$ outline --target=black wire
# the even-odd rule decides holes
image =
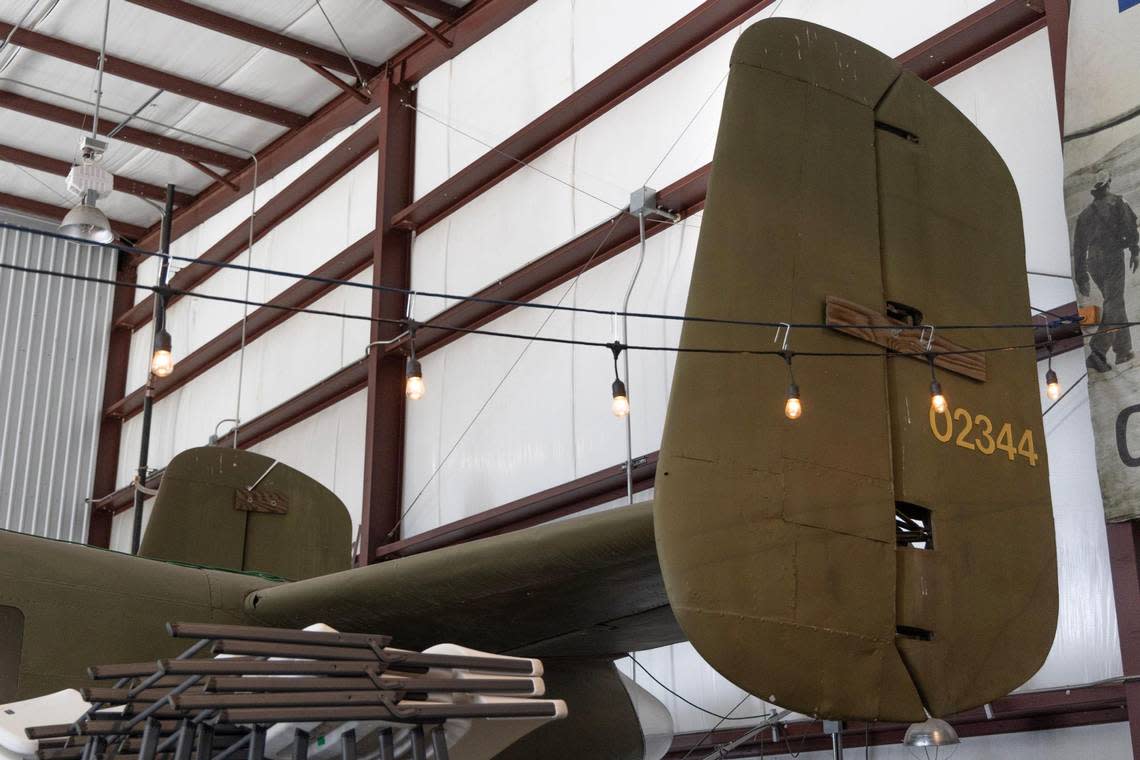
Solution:
[[[652,673],[641,664],[632,653],[626,655],[633,663],[638,668],[648,676],[659,686],[671,694],[678,699],[701,712],[713,717],[719,718],[722,722],[728,720],[752,720],[767,719],[769,716],[765,714],[761,715],[755,715],[734,717],[728,717],[736,708],[727,715],[722,715],[702,707],[692,702],[669,687],[662,682]],[[737,707],[745,701],[750,695],[746,694]]]
[[[801,753],[803,752],[807,736],[806,732],[802,737],[798,751],[793,752],[790,746],[790,742],[786,731],[783,732],[785,744],[789,755],[793,758],[798,758]]]
[[[1087,370],[1082,376],[1075,381],[1061,396],[1042,412],[1042,418],[1065,399],[1064,398],[1082,382],[1088,375]]]
[[[866,330],[891,330],[921,329],[921,325],[903,326],[892,324],[789,323],[639,312],[618,311],[595,308],[493,298],[471,295],[462,295],[359,282],[311,274],[304,274],[235,263],[172,255],[168,258],[195,265],[248,272],[311,282],[426,298],[522,308],[529,308],[631,318],[769,328],[776,328],[785,325],[799,329],[821,329],[854,328]],[[1031,329],[1041,326],[1034,323],[994,323],[990,324],[961,324],[935,325],[936,330]],[[90,246],[98,245],[84,239],[0,222],[0,228],[44,236]],[[114,249],[145,257],[166,257],[162,253],[116,244],[102,244],[102,247]],[[1140,322],[1123,322],[1119,323],[1101,323],[1106,326],[1123,327],[1138,326]],[[171,290],[172,294],[189,295],[189,291]],[[1057,323],[1074,320],[1061,316]],[[1047,314],[1054,313],[1032,307],[1036,311]]]
[[[91,276],[60,272],[0,262],[0,268],[31,274],[39,274],[67,279],[150,291],[255,307],[273,309],[295,313],[325,316],[406,327],[409,320],[349,314],[217,295],[175,288],[154,286]],[[796,351],[795,355],[803,357],[876,357],[880,358],[946,356],[997,353],[1009,351],[1037,349],[1036,343],[1027,343],[969,349],[905,351],[888,350],[874,351]],[[470,334],[535,341],[565,345],[612,349],[613,343],[513,333],[432,322],[416,323],[419,329],[434,329],[462,334]],[[622,350],[666,352],[681,354],[700,354],[742,356],[784,356],[786,351],[773,349],[718,348],[648,345],[623,345]],[[1107,330],[1099,330],[1097,334],[1114,332],[1124,327],[1114,327]],[[1082,335],[1082,340],[1090,339],[1092,335]]]
[[[714,726],[705,733],[697,743],[693,745],[685,755],[680,760],[687,760],[698,748],[702,746],[707,739],[729,718],[723,716]],[[730,712],[730,714],[747,700],[750,695],[746,694]]]

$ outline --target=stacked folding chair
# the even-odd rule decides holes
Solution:
[[[114,682],[112,686],[81,689],[89,708],[76,722],[27,728],[27,738],[38,741],[37,760],[288,760],[398,760],[478,760],[491,757],[544,722],[567,715],[563,701],[543,699],[542,665],[539,660],[482,653],[446,644],[420,652],[391,648],[387,636],[337,632],[321,625],[304,631],[259,627],[179,623],[166,626],[172,636],[198,640],[175,659],[147,663],[95,666],[88,671],[93,680]]]

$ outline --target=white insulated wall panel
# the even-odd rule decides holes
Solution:
[[[1047,30],[1042,30],[939,85],[938,90],[972,121],[995,147],[1011,171],[1021,199],[1026,245],[1027,270],[1067,275],[1070,271],[1069,240],[1062,189],[1063,167],[1049,44]],[[1070,290],[1068,297],[1061,301],[1036,305],[1046,309],[1071,301],[1074,293]]]
[[[539,0],[456,58],[430,73],[417,85],[416,170],[414,194],[417,199],[536,118],[695,7],[701,0],[626,0],[619,4],[602,0]]]
[[[521,169],[416,238],[412,282],[417,289],[473,292],[538,257],[628,205],[629,193],[649,180],[657,189],[668,185],[711,161],[731,48],[743,27],[755,22],[751,19],[636,93],[533,162],[533,167]],[[840,2],[813,3],[788,1],[758,15],[802,16],[867,40],[896,56],[985,4],[979,0],[918,4],[895,0],[879,0],[871,10],[861,3],[857,11]],[[497,82],[488,69],[481,69],[482,77],[458,73],[484,64],[465,53],[450,63],[451,75],[420,82],[420,100],[450,113],[459,97],[476,104],[493,102]],[[422,178],[417,175],[417,187],[422,193],[442,180],[440,156],[446,156],[450,173],[466,162],[454,155],[457,131],[434,124],[417,139],[417,156],[431,155]],[[1041,91],[1036,98],[1052,97],[1052,83],[1039,84],[1034,76],[1027,86],[1018,70],[993,70],[994,92],[1013,86]],[[1028,118],[998,117],[992,128],[1018,135]],[[1004,108],[1012,112],[1026,105],[993,97],[981,106],[980,113]],[[564,0],[548,0],[531,7],[555,15]],[[498,124],[499,115],[486,105],[482,123]],[[1050,126],[1030,121],[1030,128],[1044,132]],[[903,21],[883,25],[887,13]],[[462,76],[466,83],[462,90],[450,84]],[[470,133],[471,129],[453,119],[449,124]],[[589,41],[573,40],[576,51]],[[463,123],[479,120],[464,112]]]
[[[252,266],[306,275],[353,243],[370,234],[375,227],[377,156],[373,154],[256,242],[253,249]],[[242,319],[243,305],[187,295],[171,305],[167,315],[167,329],[171,334],[176,356],[185,356]],[[193,291],[203,295],[245,300],[247,272],[237,268],[222,268]],[[133,389],[145,384],[151,343],[152,325],[147,325],[133,334],[128,386]],[[295,278],[249,272],[249,301],[264,303],[297,282]],[[232,262],[236,267],[247,266],[251,260],[246,250]]]
[[[1054,268],[1066,245],[1059,185],[1060,150],[1045,33],[1041,32],[996,55],[982,77],[971,77],[970,87],[943,85],[950,95],[969,107],[967,115],[981,123],[1007,161],[1022,192],[1029,262]],[[549,250],[575,210],[580,193],[563,205],[536,197],[537,180],[547,180],[548,198],[567,198],[567,188],[533,171],[517,173],[417,238],[413,258],[413,286],[454,293],[472,293]],[[575,470],[578,476],[615,463],[622,450],[620,438],[606,433],[604,404],[597,409],[580,401],[582,381],[611,376],[604,351],[571,350],[574,391]],[[675,246],[695,244],[697,220],[688,220],[685,225],[651,239],[649,255],[633,301],[647,311],[682,313],[692,255],[672,259],[652,252],[668,238]],[[634,453],[656,449],[671,370],[669,357],[643,357],[632,355],[631,394],[647,394],[641,401],[634,400]],[[608,309],[619,309],[634,257],[628,251],[584,275],[570,302]],[[603,341],[612,339],[612,329],[605,321],[583,317],[573,320],[576,338],[588,335]],[[664,335],[675,342],[678,334],[664,326],[631,321],[631,341]],[[597,165],[623,166],[622,146],[637,143],[634,134],[614,142],[611,154],[596,156]],[[516,435],[504,438],[503,456],[510,459],[517,450],[543,445]],[[416,301],[416,317],[424,320],[440,309],[439,301],[424,298]],[[414,415],[408,425],[409,441],[440,434],[420,431]],[[589,131],[603,128],[605,116],[576,137],[580,156]],[[1001,97],[1010,88],[1033,89],[1040,97]],[[668,290],[639,302],[638,291],[661,286]],[[410,470],[406,485],[414,491],[422,487]],[[534,491],[561,483],[551,469],[551,478]],[[667,276],[670,261],[685,262],[680,270]],[[508,332],[513,314],[494,323]],[[457,352],[469,338],[462,338],[443,352]],[[564,143],[547,155],[564,154],[568,144]],[[1042,77],[1030,72],[1037,68],[1047,72]],[[453,443],[443,437],[444,452]],[[455,362],[439,356],[436,362]],[[697,56],[685,65],[700,63]]]
[[[130,553],[133,533],[133,521],[134,509],[132,507],[113,516],[109,546],[111,550],[123,553]],[[153,508],[154,499],[152,497],[144,500],[143,505],[143,522],[141,527],[143,536]]]
[[[238,197],[224,208],[200,224],[180,235],[171,243],[171,251],[174,255],[195,258],[199,256],[239,225],[247,220],[253,207],[253,198],[247,193]],[[370,114],[357,122],[334,135],[312,151],[280,172],[272,179],[259,182],[256,189],[256,208],[260,209],[281,191],[314,165],[365,123],[374,115]],[[138,272],[138,282],[152,284],[157,281],[158,266],[157,259],[151,258],[140,265]],[[137,290],[135,299],[137,303],[149,293]]]
[[[218,423],[237,414],[237,388],[239,371],[242,375],[240,416],[247,421],[283,402],[364,356],[369,334],[370,321],[313,314],[295,314],[272,330],[247,345],[243,370],[239,353],[233,354],[192,381],[156,402],[152,424],[150,466],[160,469],[176,453],[190,447],[205,445]],[[312,304],[310,308],[342,314],[368,316],[370,307],[371,289],[342,286]],[[141,414],[124,421],[117,484],[121,486],[129,483],[136,465],[141,431]],[[372,280],[369,268],[352,280],[366,285]],[[231,425],[226,422],[220,429],[225,432]]]
[[[1083,351],[1077,350],[1056,357],[1052,364],[1065,390],[1075,386],[1044,418],[1057,546],[1059,605],[1057,632],[1050,655],[1039,672],[1026,684],[1024,688],[1050,688],[1102,680],[1123,675],[1115,603],[1102,502],[1096,467],[1087,382],[1080,379],[1085,372]],[[1044,395],[1046,362],[1038,363],[1043,410],[1054,404]]]
[[[613,379],[612,356],[608,348],[564,345],[470,334],[421,359],[429,393],[408,407],[405,448],[404,509],[411,507],[401,533],[409,536],[613,465],[625,459],[625,425],[610,413],[610,386]],[[632,311],[683,314],[697,236],[695,219],[648,239],[645,261],[629,304]],[[673,356],[666,352],[630,351],[629,389],[635,412],[631,415],[635,456],[658,449],[673,366]],[[487,331],[604,343],[614,339],[612,317],[520,307],[485,326]],[[567,283],[538,298],[538,303],[619,310],[636,264],[637,251],[632,249],[584,273],[576,285]],[[630,342],[639,345],[677,345],[680,324],[631,318],[629,325]]]
[[[346,398],[268,439],[253,446],[250,450],[276,459],[310,476],[335,493],[345,505],[352,519],[354,538],[360,526],[364,476],[364,459],[366,416],[366,391],[361,391]]]

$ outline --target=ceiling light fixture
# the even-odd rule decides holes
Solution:
[[[67,189],[79,198],[79,204],[70,210],[61,222],[59,229],[62,234],[101,244],[113,243],[115,236],[108,218],[96,205],[97,200],[108,195],[113,188],[113,176],[98,163],[107,149],[107,143],[98,138],[99,113],[102,93],[102,84],[110,6],[110,0],[107,0],[98,66],[95,107],[91,134],[83,137],[80,142],[81,162],[71,168],[66,179]]]

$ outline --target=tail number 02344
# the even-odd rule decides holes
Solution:
[[[953,442],[956,446],[989,456],[999,451],[1004,452],[1009,461],[1015,461],[1017,457],[1024,457],[1030,466],[1036,466],[1038,457],[1035,448],[1033,432],[1030,428],[1023,431],[1015,447],[1012,423],[1005,422],[998,428],[990,418],[983,414],[973,414],[964,408],[955,408],[952,413],[948,408],[939,413],[931,406],[929,417],[931,431],[936,440],[943,443]]]

